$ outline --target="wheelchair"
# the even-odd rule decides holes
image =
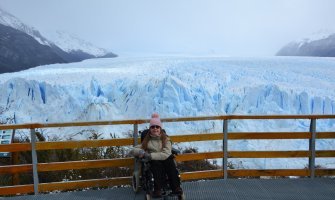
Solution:
[[[150,161],[144,158],[136,158],[135,160],[137,168],[135,168],[133,173],[132,180],[132,187],[134,192],[137,193],[142,189],[145,193],[145,200],[153,200],[152,196],[154,189],[154,178],[153,174],[151,170]],[[165,183],[162,188],[162,199],[166,199],[169,197],[176,197],[180,200],[185,200],[185,194],[173,194],[171,189],[169,185],[168,177],[166,175],[166,179],[162,182]],[[181,152],[173,147],[172,152],[174,156],[179,154]],[[142,141],[147,132],[145,132],[146,130],[142,132],[141,133],[141,141]],[[179,176],[179,172],[177,169],[178,173],[178,177]]]

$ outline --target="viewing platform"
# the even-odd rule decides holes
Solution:
[[[316,158],[330,159],[333,163],[335,156],[335,149],[325,150],[316,150],[316,142],[321,139],[335,140],[335,131],[333,130],[327,132],[317,131],[317,120],[335,120],[335,115],[266,115],[246,116],[228,115],[221,116],[172,118],[160,119],[164,123],[175,123],[195,121],[211,121],[215,120],[222,121],[222,132],[212,133],[199,133],[170,135],[171,140],[175,143],[206,141],[214,141],[223,142],[221,151],[195,152],[181,154],[176,157],[177,162],[202,161],[210,159],[221,159],[223,164],[220,168],[207,170],[181,171],[181,177],[187,199],[246,199],[250,200],[263,199],[317,199],[335,199],[335,169],[316,166]],[[0,130],[14,130],[25,129],[30,131],[30,140],[23,143],[9,143],[0,145],[0,152],[11,153],[11,163],[0,166],[1,183],[0,188],[0,198],[11,199],[108,199],[144,199],[143,193],[135,193],[131,187],[132,179],[131,175],[135,165],[134,158],[113,156],[101,158],[87,158],[80,160],[67,159],[64,155],[71,154],[74,149],[81,149],[116,148],[135,145],[139,143],[138,125],[148,123],[149,119],[60,123],[0,125]],[[126,138],[96,139],[72,141],[42,141],[36,130],[63,127],[112,126],[120,125],[129,125],[133,126],[132,137]],[[308,120],[310,125],[309,130],[305,132],[279,132],[275,130],[271,132],[234,132],[228,131],[229,124],[236,120]],[[231,168],[228,161],[235,158],[289,158],[293,159],[304,158],[308,160],[308,166],[304,168],[270,169]],[[308,141],[305,150],[257,150],[237,151],[228,149],[228,142],[232,140],[279,140],[283,141],[296,139]],[[106,169],[114,168],[118,173],[106,177],[86,178],[78,172],[86,172],[85,176],[89,177],[101,168]],[[71,171],[77,178],[65,180],[60,177],[53,177],[51,175]],[[49,153],[58,151],[63,154],[62,160],[53,161]],[[17,158],[19,152],[24,152],[27,159],[25,163],[21,163]],[[53,191],[65,191],[58,193]]]
[[[335,179],[322,178],[308,179],[239,179],[217,180],[213,180],[189,182],[183,183],[186,199],[193,200],[275,200],[331,200],[335,199]],[[144,200],[144,192],[134,193],[131,187],[124,187],[122,188],[114,188],[99,190],[91,190],[76,192],[70,192],[51,194],[45,194],[4,198],[10,200],[46,200],[44,199],[53,200],[89,200],[93,199],[106,200],[116,199],[125,200]],[[167,199],[178,199],[169,197]]]

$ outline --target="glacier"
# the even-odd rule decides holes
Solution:
[[[162,118],[194,116],[280,114],[335,114],[335,58],[299,57],[239,57],[191,56],[120,57],[116,58],[103,58],[86,60],[78,63],[45,65],[19,72],[0,74],[0,119],[2,123],[47,123],[77,121],[115,120],[130,119],[148,119],[152,112],[158,112]],[[240,121],[234,120],[229,123],[229,131],[309,131],[309,120],[246,120]],[[285,142],[277,140],[260,140],[258,141],[229,141],[229,150],[287,150],[292,148],[298,150],[307,150],[308,140],[290,140]],[[113,133],[120,137],[125,137],[134,127],[127,125],[114,127],[84,127],[85,132],[78,128],[64,128],[43,130],[45,134],[65,139],[69,138],[86,139],[91,129],[97,130],[102,133],[102,137],[107,138]],[[203,132],[222,132],[222,121],[165,123],[164,127],[170,135]],[[236,165],[242,161],[244,167],[271,168],[296,166],[305,167],[308,159],[296,159],[287,163],[288,159],[238,159]],[[195,146],[201,151],[216,150],[222,148],[222,142],[218,141],[213,142],[185,143],[184,146]],[[333,131],[335,127],[335,120],[317,120],[317,131]],[[318,140],[317,149],[330,149],[335,146],[335,140]],[[321,164],[334,167],[335,159],[319,159]],[[145,128],[147,124],[142,124],[140,130]]]

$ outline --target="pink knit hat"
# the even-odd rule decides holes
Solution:
[[[150,120],[150,127],[154,125],[156,125],[162,127],[162,124],[158,114],[157,113],[153,113],[151,117],[152,117]]]

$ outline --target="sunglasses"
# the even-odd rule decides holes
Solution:
[[[161,126],[154,125],[149,127],[152,129],[159,129],[160,127]]]

